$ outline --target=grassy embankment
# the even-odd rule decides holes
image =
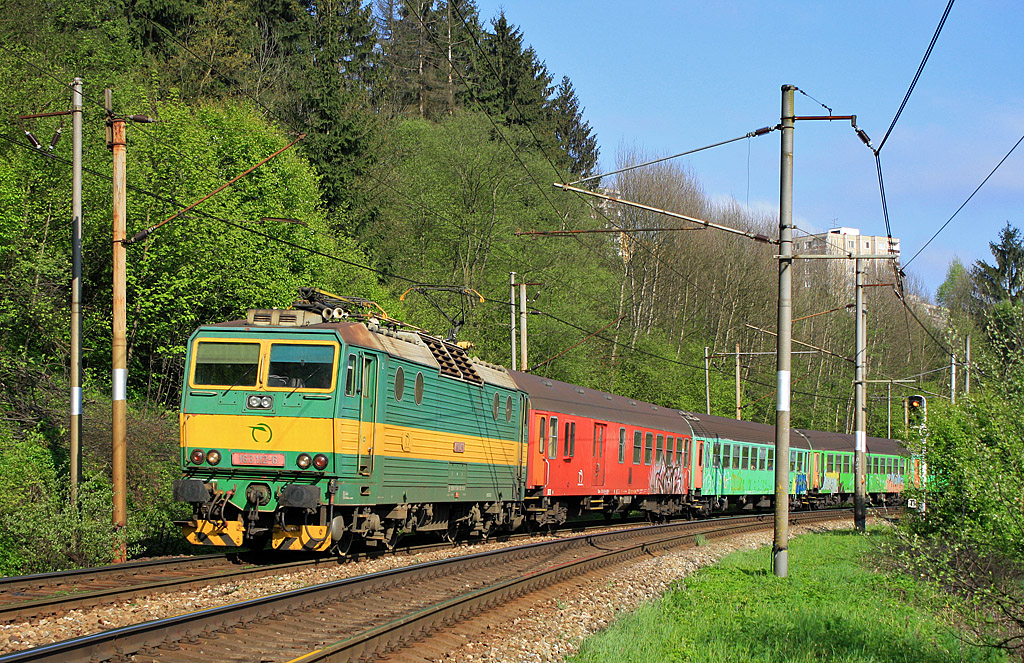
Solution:
[[[850,531],[800,536],[790,543],[790,578],[777,580],[770,572],[770,548],[737,553],[687,579],[665,597],[617,620],[610,628],[584,642],[573,663],[621,661],[661,663],[807,663],[824,661],[842,663],[914,663],[993,662],[1009,660],[1001,653],[977,648],[958,640],[952,629],[939,616],[954,599],[899,573],[885,571],[887,564],[878,544],[889,535],[883,530],[869,530],[869,536],[859,536]]]

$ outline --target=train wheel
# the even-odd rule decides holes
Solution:
[[[351,531],[345,530],[341,536],[341,538],[334,543],[331,549],[338,557],[345,557],[350,553],[353,547],[356,537]]]

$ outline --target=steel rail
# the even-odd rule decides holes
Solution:
[[[335,646],[352,651],[385,651],[406,638],[393,629],[401,628],[401,633],[419,633],[436,627],[439,613],[446,620],[479,608],[504,596],[517,595],[568,576],[572,568],[596,568],[620,557],[637,556],[649,551],[677,545],[700,534],[706,537],[727,534],[741,527],[769,527],[772,522],[763,515],[732,517],[725,522],[691,521],[579,536],[479,553],[339,580],[228,605],[116,629],[23,651],[0,657],[0,663],[65,663],[121,659],[136,654],[152,653],[159,648],[174,648],[176,643],[250,627],[281,614],[315,610],[319,607],[405,586],[416,580],[447,576],[485,567],[501,568],[502,563],[584,548],[594,549],[609,543],[654,535],[654,540],[628,545],[612,553],[582,555],[573,563],[561,563],[530,573],[526,579],[500,581],[487,591],[475,590],[466,596],[447,599],[435,606],[369,629],[363,636],[355,636]],[[846,512],[792,514],[797,521],[809,516],[825,519],[849,516]],[[311,660],[348,660],[332,658]]]

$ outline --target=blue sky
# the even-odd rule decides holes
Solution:
[[[734,137],[779,121],[782,84],[793,84],[842,115],[856,114],[858,123],[878,145],[898,109],[945,8],[946,1],[787,2],[689,1],[478,0],[482,20],[489,21],[503,7],[509,21],[519,26],[556,80],[569,75],[600,143],[602,169],[611,170],[620,146],[638,147],[654,155],[668,155]],[[960,0],[953,7],[913,95],[881,152],[892,233],[901,240],[905,264],[956,210],[1024,133],[1024,4],[1018,0]],[[794,219],[798,227],[817,232],[834,225],[858,227],[864,234],[886,234],[873,155],[856,137],[848,122],[802,122],[795,128]],[[1007,222],[1024,228],[1024,148],[1022,144],[956,218],[907,268],[931,294],[942,281],[954,255],[969,265],[976,259],[991,259],[988,245]],[[712,198],[731,197],[756,209],[778,210],[779,132],[683,158]],[[798,93],[795,108],[798,115],[826,114],[819,104]]]

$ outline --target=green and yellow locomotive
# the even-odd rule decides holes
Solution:
[[[522,478],[526,398],[504,370],[469,357],[463,348],[427,334],[404,329],[364,299],[338,297],[306,288],[293,309],[250,310],[247,319],[200,327],[189,340],[180,422],[182,479],[174,481],[174,499],[193,504],[193,519],[181,523],[190,543],[231,546],[271,544],[274,549],[345,552],[353,541],[392,547],[403,533],[434,531],[446,536],[480,535],[521,525]]]

